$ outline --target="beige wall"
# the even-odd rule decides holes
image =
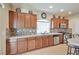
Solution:
[[[6,52],[5,53],[6,49],[6,29],[8,26],[7,27],[8,22],[7,24],[8,20],[8,11],[10,8],[11,7],[7,4],[5,4],[5,8],[1,8],[0,6],[0,51],[1,49],[0,54],[5,54]]]
[[[76,14],[69,17],[69,28],[72,28],[72,33],[78,33],[79,35],[79,14]]]

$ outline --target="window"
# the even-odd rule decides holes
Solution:
[[[41,19],[43,20],[38,20],[37,23],[37,33],[49,33],[50,31],[50,21],[49,21],[45,19]]]

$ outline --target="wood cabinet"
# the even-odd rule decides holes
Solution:
[[[6,54],[8,55],[12,54],[16,54],[25,52],[36,49],[43,48],[49,46],[53,46],[54,44],[54,36],[52,35],[44,35],[46,36],[42,36],[30,37],[25,38],[13,39],[7,39],[6,44]],[[59,44],[63,43],[63,40],[62,35],[57,35],[59,36],[59,40],[57,41],[60,42],[56,44]]]
[[[26,13],[19,13],[11,11],[9,11],[9,28],[36,28],[37,18],[38,17],[34,14]]]
[[[49,37],[48,44],[49,46],[53,46],[54,44],[54,42],[53,35],[50,35]]]
[[[35,37],[30,37],[32,38],[28,38],[28,51],[31,50],[35,49]]]
[[[12,54],[17,54],[17,40],[15,39],[13,40],[7,39],[6,44],[6,53],[7,55]]]
[[[59,22],[60,20],[56,18],[57,19],[53,19],[53,24],[54,28],[59,28],[59,24],[61,24]]]
[[[10,30],[12,28],[17,28],[17,24],[18,14],[12,11],[9,11],[9,26]]]
[[[16,20],[17,22],[16,21],[17,28],[24,28],[24,22],[25,20],[24,13],[18,13],[18,19]]]
[[[26,28],[30,28],[30,23],[31,25],[30,21],[31,23],[30,14],[26,13],[25,16],[25,20],[24,27]]]
[[[42,36],[42,46],[44,47],[48,46],[48,36]]]
[[[9,11],[9,28],[24,28],[24,21],[25,17],[24,19],[24,13],[19,13],[11,11]]]
[[[60,44],[64,42],[63,37],[63,35],[59,35],[59,42]]]
[[[53,20],[51,22],[52,28],[60,28],[60,26],[62,23],[67,25],[64,27],[68,28],[68,19],[66,19],[54,18],[50,19]]]
[[[32,15],[31,13],[31,28],[36,28],[37,18],[37,16],[36,15]]]
[[[35,42],[36,49],[41,48],[42,48],[42,37],[40,36],[38,37],[36,37],[36,44]]]
[[[17,48],[18,46],[17,50],[18,48],[18,53],[26,52],[27,50],[27,37],[26,39],[22,38],[24,39],[18,39],[18,43],[17,46],[18,44]]]

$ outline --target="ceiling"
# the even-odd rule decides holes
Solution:
[[[62,16],[67,16],[72,15],[78,13],[79,13],[79,3],[12,3],[12,6],[16,8],[26,9],[31,10],[41,11],[48,12],[48,13]],[[50,5],[54,7],[50,9],[49,7]],[[63,13],[62,11],[61,13],[60,9],[64,9]],[[72,14],[68,14],[69,10],[71,13]]]

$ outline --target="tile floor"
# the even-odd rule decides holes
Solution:
[[[52,46],[40,49],[31,51],[29,52],[23,53],[19,55],[66,55],[67,53],[67,45],[65,44],[59,44],[61,45]]]

